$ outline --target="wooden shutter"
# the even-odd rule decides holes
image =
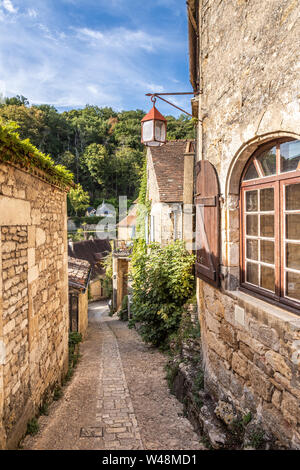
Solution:
[[[204,160],[196,163],[196,189],[195,193],[196,219],[196,256],[195,273],[197,277],[210,282],[217,286],[219,285],[219,269],[220,247],[220,218],[219,195],[219,187],[217,174],[213,165],[208,161]]]

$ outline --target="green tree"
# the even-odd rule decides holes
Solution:
[[[17,95],[14,97],[10,97],[12,98],[6,97],[4,100],[4,104],[7,105],[25,106],[29,106],[29,104],[30,104],[28,99],[22,95]]]
[[[8,122],[12,121],[16,122],[19,126],[18,132],[23,140],[24,139],[29,138],[32,144],[41,150],[40,145],[42,138],[43,140],[44,124],[44,119],[43,112],[33,107],[28,107],[21,105],[10,104],[8,105],[0,107],[0,116],[4,122]]]
[[[78,184],[75,188],[71,188],[71,189],[68,194],[69,201],[74,211],[76,216],[83,214],[85,210],[89,207],[90,203],[90,198],[88,192],[85,192],[80,184]]]
[[[182,114],[176,119],[172,116],[166,116],[167,122],[167,140],[190,139],[195,139],[195,128],[193,120],[186,115]]]

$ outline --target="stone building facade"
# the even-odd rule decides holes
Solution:
[[[38,411],[39,406],[61,380],[68,367],[68,337],[69,323],[68,312],[67,223],[66,193],[65,186],[51,183],[48,174],[33,167],[28,171],[20,165],[0,161],[0,448],[14,448],[26,431],[27,423]]]
[[[300,366],[299,253],[299,224],[294,236],[293,281],[286,281],[286,292],[282,293],[278,279],[282,282],[288,270],[284,256],[280,257],[280,247],[275,254],[276,286],[271,288],[257,280],[250,282],[242,260],[250,256],[245,245],[246,209],[241,194],[241,180],[248,182],[244,171],[256,151],[255,168],[260,185],[252,190],[262,199],[262,190],[269,189],[277,191],[281,184],[286,188],[292,183],[284,183],[281,165],[285,158],[280,145],[285,142],[295,142],[300,139],[299,78],[300,6],[298,0],[231,0],[224,2],[209,0],[188,0],[190,56],[190,74],[195,96],[192,101],[193,114],[199,119],[197,141],[197,161],[209,161],[215,170],[219,186],[220,222],[218,237],[220,242],[219,275],[214,283],[201,274],[197,281],[197,291],[205,371],[205,387],[216,400],[230,401],[242,414],[250,412],[264,430],[272,433],[281,444],[288,448],[300,448]],[[268,239],[263,238],[262,230],[251,243],[261,247],[255,266],[259,265],[261,280],[265,269],[262,257],[262,243],[275,244],[284,237],[285,225],[278,224],[282,214],[288,207],[283,194],[277,207],[272,207],[268,215],[275,219],[276,235]],[[261,151],[267,148],[270,164],[272,151],[276,144],[280,153],[272,173],[264,173],[260,166]],[[299,184],[299,154],[294,153],[293,184]],[[274,284],[273,266],[265,265],[269,273],[268,280]],[[300,200],[296,187],[293,208],[298,208]],[[290,306],[287,297],[294,297]],[[258,213],[261,222],[264,216]],[[295,293],[289,296],[288,289]]]
[[[158,242],[163,246],[175,240],[186,240],[189,250],[191,247],[191,240],[193,209],[192,210],[193,196],[193,167],[195,150],[193,141],[183,140],[170,141],[160,147],[152,147],[147,149],[147,192],[149,200],[151,203],[151,209],[148,222],[149,232],[148,240],[151,242]]]
[[[69,294],[69,328],[71,332],[77,332],[81,334],[83,339],[86,337],[88,325],[88,290],[92,267],[88,261],[70,257],[68,257],[68,272]]]

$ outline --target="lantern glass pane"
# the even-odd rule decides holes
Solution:
[[[155,121],[155,140],[162,142],[164,142],[166,137],[165,127],[165,123],[162,121]]]
[[[143,124],[143,141],[147,142],[153,140],[153,121],[151,120],[149,121],[145,121]]]

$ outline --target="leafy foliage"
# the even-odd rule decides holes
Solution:
[[[84,213],[84,211],[88,208],[90,204],[90,200],[88,192],[84,191],[81,185],[79,183],[75,188],[71,188],[68,194],[69,201],[71,205],[75,212],[76,216],[78,216],[78,213]]]
[[[29,170],[36,168],[38,168],[45,171],[45,178],[55,184],[59,184],[65,186],[71,185],[73,181],[73,174],[61,165],[55,165],[51,157],[41,152],[31,143],[29,139],[22,140],[17,132],[18,126],[16,123],[11,122],[6,124],[0,120],[0,159],[3,161],[9,161],[27,168]]]
[[[149,245],[147,248],[144,240],[138,240],[135,246],[132,260],[133,298],[131,327],[136,323],[140,323],[140,333],[145,341],[164,348],[168,346],[170,336],[178,329],[184,304],[192,294],[194,287],[194,281],[192,273],[192,267],[194,263],[194,256],[185,250],[183,242],[177,241],[163,248],[156,244]]]
[[[147,213],[149,213],[151,205],[148,199],[147,190],[147,162],[145,158],[142,174],[138,199],[137,216],[137,222],[136,231],[139,238],[145,239],[145,222]]]
[[[96,200],[113,199],[117,201],[120,195],[125,195],[132,201],[137,198],[143,172],[143,167],[145,160],[145,148],[141,143],[141,133],[140,122],[145,113],[141,110],[134,110],[117,112],[109,107],[100,108],[96,106],[87,105],[83,109],[79,109],[58,113],[54,106],[45,104],[31,107],[26,97],[18,96],[11,98],[4,98],[4,104],[0,104],[0,117],[5,123],[16,122],[19,126],[20,140],[29,138],[33,146],[41,152],[51,154],[55,164],[66,167],[68,171],[74,175],[75,182],[81,184],[83,190],[89,193],[92,205],[96,206]],[[168,139],[194,138],[194,123],[187,117],[182,115],[177,119],[168,115]]]
[[[113,293],[113,252],[111,251],[102,261],[102,265],[105,271],[105,277],[103,281],[104,292],[105,291],[108,298],[111,298]]]
[[[37,418],[33,417],[29,422],[28,420],[27,427],[27,431],[26,433],[30,435],[35,435],[37,434],[39,430],[39,426]]]

